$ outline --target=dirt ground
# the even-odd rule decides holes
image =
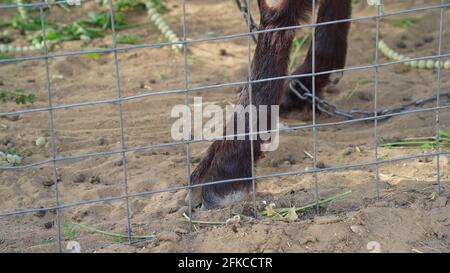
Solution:
[[[376,199],[375,166],[367,166],[317,174],[321,199],[352,189],[352,194],[322,207],[319,215],[312,209],[299,214],[299,220],[289,223],[263,218],[231,225],[194,225],[191,234],[183,217],[185,189],[128,198],[133,235],[157,234],[158,240],[140,242],[130,245],[120,240],[83,229],[70,230],[67,223],[76,222],[108,232],[125,233],[127,227],[125,199],[70,206],[61,210],[61,231],[63,251],[70,240],[79,242],[82,252],[370,252],[378,244],[380,252],[450,252],[450,169],[449,156],[440,156],[441,196],[435,194],[437,159],[424,157],[380,164],[380,200]],[[70,159],[57,162],[59,204],[70,204],[125,194],[123,163],[119,153],[72,160],[71,156],[104,152],[120,149],[119,108],[114,103],[53,110],[56,134],[57,156]],[[103,54],[99,59],[80,56],[50,58],[49,63],[53,106],[117,98],[114,54]],[[128,50],[118,54],[122,97],[127,97],[166,90],[184,89],[184,57],[166,46]],[[247,37],[189,44],[188,72],[189,88],[245,80],[247,74]],[[132,194],[186,185],[187,171],[185,145],[126,152],[128,192]],[[170,115],[173,106],[184,103],[184,93],[150,96],[124,101],[123,106],[125,144],[128,148],[172,142],[170,131],[174,120]],[[319,127],[317,131],[317,161],[328,167],[369,163],[375,160],[374,122],[359,122],[350,124]],[[2,213],[16,210],[53,206],[56,202],[52,163],[48,163],[16,171],[0,171],[0,209]],[[435,9],[383,18],[381,22],[381,36],[393,48],[411,57],[428,56],[438,52],[440,10]],[[0,217],[0,252],[54,252],[56,248],[56,211]],[[26,154],[23,164],[29,164],[51,158],[50,132],[47,112],[20,114],[18,119],[0,119],[0,145],[10,143],[22,154]],[[246,32],[245,22],[231,0],[190,0],[187,6],[187,37],[194,39]],[[390,65],[379,69],[380,75],[378,106],[382,108],[433,95],[437,87],[437,72],[428,70],[410,69],[402,65]],[[257,164],[256,175],[263,175],[303,170],[312,167],[312,129],[301,129],[281,134],[279,150],[268,154]],[[37,95],[37,100],[32,106],[18,106],[13,103],[0,103],[0,112],[46,107],[48,103],[44,60],[0,64],[0,90],[22,88]],[[298,207],[314,201],[315,186],[312,174],[290,175],[258,180],[257,203],[273,202],[279,207]],[[327,89],[326,98],[346,109],[357,108],[372,110],[374,106],[374,69],[348,71],[337,87]],[[436,131],[436,112],[430,111],[400,116],[378,123],[378,142],[382,143],[401,138],[434,136]],[[347,67],[370,65],[375,61],[375,20],[362,20],[352,23]],[[161,41],[158,31],[150,22],[145,11],[126,12],[126,20],[139,26],[118,32],[138,35],[147,43]],[[223,106],[234,101],[239,87],[215,88],[189,93],[191,104],[194,96],[202,96],[204,103],[215,103]],[[194,210],[193,219],[201,221],[224,221],[247,205],[238,204],[232,208],[208,211]],[[68,42],[53,48],[51,53],[60,53],[83,49],[111,47],[111,37],[106,36],[90,43]],[[84,16],[96,7],[94,3],[86,3],[68,13],[56,7],[50,13],[48,20],[66,22]],[[168,0],[169,11],[163,16],[178,35],[182,35],[180,1]],[[411,1],[386,1],[386,11],[396,11],[440,3],[440,1]],[[432,153],[433,150],[393,150],[379,147],[379,157],[385,159]],[[210,142],[189,145],[194,169]],[[296,113],[281,120],[285,124],[312,123],[307,114]],[[450,9],[446,11],[443,55],[450,51]],[[377,11],[372,7],[355,3],[353,17],[372,16]],[[450,132],[450,111],[444,109],[440,114],[440,127]],[[448,70],[442,73],[441,89],[444,93],[450,91],[450,74]],[[406,28],[397,24],[406,18],[414,18],[416,23]],[[42,148],[35,146],[35,140],[43,135],[48,143]],[[321,115],[317,123],[328,123],[341,120]],[[1,10],[0,20],[10,18],[14,12]],[[306,52],[303,48],[297,63],[301,61]],[[15,43],[24,43],[17,33]],[[381,63],[389,61],[382,55]]]

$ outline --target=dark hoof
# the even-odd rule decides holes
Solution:
[[[195,188],[192,188],[191,191],[191,204],[192,208],[196,208],[201,206],[202,204],[202,192],[201,188],[197,188],[199,187]],[[186,207],[187,206],[189,206],[189,191],[186,195],[185,200]]]
[[[240,190],[229,192],[225,195],[220,195],[216,194],[212,191],[207,191],[206,189],[203,193],[202,198],[202,208],[205,209],[214,209],[226,207],[240,202],[247,201],[248,199],[248,191],[246,190],[238,191]]]

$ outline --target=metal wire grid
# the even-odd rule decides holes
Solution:
[[[0,171],[19,170],[52,163],[55,190],[55,206],[40,208],[19,209],[12,211],[0,212],[0,218],[16,215],[52,210],[56,210],[57,242],[57,251],[62,252],[60,214],[62,209],[89,204],[111,201],[125,200],[125,209],[127,217],[127,234],[129,243],[133,243],[132,237],[131,220],[128,200],[132,197],[147,196],[153,194],[187,189],[189,197],[189,218],[192,219],[192,207],[191,192],[193,188],[209,185],[234,182],[251,179],[253,192],[253,208],[256,213],[256,180],[293,175],[313,174],[316,205],[318,211],[320,195],[318,180],[318,173],[331,172],[373,166],[375,170],[375,179],[376,197],[379,198],[379,165],[423,157],[436,157],[436,190],[439,194],[441,190],[440,160],[440,155],[450,155],[450,151],[441,149],[439,142],[440,111],[448,109],[450,105],[440,105],[442,70],[439,65],[437,69],[436,107],[410,110],[400,113],[387,114],[381,116],[377,115],[379,83],[379,69],[386,66],[406,62],[404,61],[391,61],[380,64],[378,45],[380,38],[381,18],[435,9],[440,9],[439,40],[439,47],[437,55],[423,57],[411,58],[407,61],[437,59],[442,63],[443,58],[450,57],[450,53],[443,53],[443,36],[445,24],[445,11],[450,5],[445,0],[441,0],[439,5],[433,5],[387,13],[381,13],[381,9],[378,5],[376,15],[332,21],[321,23],[316,23],[312,20],[310,24],[266,30],[251,31],[250,16],[247,17],[248,32],[243,33],[196,39],[187,39],[186,6],[186,0],[182,0],[182,15],[183,39],[178,42],[164,42],[118,47],[116,41],[116,33],[112,0],[108,1],[113,42],[112,48],[97,50],[88,50],[49,54],[46,40],[44,8],[50,5],[44,0],[40,0],[40,3],[0,5],[0,9],[24,7],[39,7],[45,55],[4,59],[0,60],[1,63],[35,60],[44,60],[48,98],[48,107],[22,110],[10,112],[0,112],[0,116],[7,116],[30,113],[43,112],[49,112],[49,125],[51,133],[51,159],[44,160],[18,166],[0,167]],[[255,135],[260,133],[285,132],[309,128],[313,130],[313,145],[314,169],[308,170],[290,171],[258,176],[254,174],[255,164],[252,156],[252,177],[217,181],[192,186],[190,179],[191,166],[190,157],[190,144],[204,141],[192,139],[188,136],[182,141],[131,147],[127,147],[124,138],[124,123],[122,103],[128,101],[148,97],[183,93],[185,98],[185,105],[188,105],[189,93],[197,91],[208,91],[224,87],[248,85],[251,103],[252,99],[252,84],[275,80],[312,77],[338,72],[361,70],[374,68],[375,95],[374,100],[375,116],[335,122],[322,123],[318,124],[316,118],[316,106],[313,100],[313,119],[312,124],[302,125],[274,130],[252,132],[252,125],[249,133],[233,135],[237,137]],[[52,100],[52,94],[48,60],[52,58],[83,55],[92,53],[113,53],[116,82],[116,98],[111,99],[80,103],[53,105]],[[74,156],[58,156],[56,149],[56,140],[53,116],[53,110],[93,106],[103,104],[118,104],[118,110],[121,148],[103,152],[88,153]],[[123,97],[121,94],[120,67],[117,54],[124,51],[141,48],[170,46],[177,44],[183,44],[184,66],[184,88],[142,93],[138,95]],[[267,32],[302,28],[310,28],[312,32],[312,73],[301,75],[293,75],[256,80],[252,80],[252,35]],[[376,44],[375,59],[373,64],[319,72],[315,72],[315,29],[322,25],[376,19]],[[58,175],[57,162],[113,155],[120,154],[123,162],[124,186],[125,195],[113,196],[74,203],[60,204],[57,179]],[[219,84],[194,87],[189,86],[187,50],[189,44],[212,41],[231,39],[241,37],[248,37],[248,80],[240,82],[230,82]],[[184,144],[186,155],[186,169],[187,185],[136,193],[128,193],[128,181],[126,153],[130,152],[162,148]],[[436,152],[380,160],[378,156],[378,120],[387,117],[399,116],[426,112],[436,112],[436,137],[437,145]],[[366,121],[374,121],[374,160],[369,162],[328,167],[321,169],[317,169],[317,128],[350,124]],[[312,92],[315,100],[315,81],[313,80]],[[317,0],[312,0],[314,14]],[[66,1],[56,1],[52,4],[66,3]],[[251,7],[250,0],[246,0],[247,6]],[[82,4],[90,0],[81,0]],[[217,141],[226,137],[217,137]],[[193,222],[189,222],[190,230]],[[250,123],[253,118],[250,113]]]

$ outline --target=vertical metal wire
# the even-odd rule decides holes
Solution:
[[[48,51],[46,35],[45,21],[44,6],[46,5],[45,0],[41,0],[40,11],[40,15],[41,25],[43,40],[43,47],[45,59],[45,66],[47,91],[49,112],[49,124],[51,136],[51,151],[52,155],[53,177],[55,188],[56,207],[60,205],[59,197],[58,182],[58,175],[56,159],[57,156],[56,139],[54,123],[54,118],[52,106],[52,95],[50,75],[49,68]],[[58,253],[62,252],[61,241],[61,223],[60,221],[61,217],[61,213],[59,208],[57,208],[56,211],[57,249]]]
[[[441,192],[441,185],[440,162],[440,154],[441,150],[440,141],[440,112],[438,108],[436,111],[436,154],[437,152],[436,159],[436,191],[439,195]],[[437,98],[436,107],[440,108],[440,101],[442,69],[443,61],[441,56],[438,60],[439,61],[437,70],[436,97]],[[443,44],[443,39],[445,15],[444,9],[442,6],[440,9],[440,17],[439,36],[438,55],[442,54]],[[441,5],[445,5],[445,0],[441,0]]]
[[[317,134],[316,111],[316,95],[315,72],[316,50],[316,26],[313,26],[311,31],[312,31],[312,63],[311,65],[312,69],[311,74],[312,72],[312,90],[313,98],[312,102],[313,120],[313,169],[314,170],[313,175],[314,188],[315,193],[316,209],[316,213],[320,213],[320,196],[318,179],[317,168]],[[315,24],[316,10],[316,0],[313,0],[312,5],[312,9],[311,24]]]
[[[120,137],[121,146],[122,152],[121,152],[123,167],[124,182],[125,200],[125,207],[127,219],[127,230],[128,242],[131,243],[132,241],[132,233],[130,212],[129,208],[128,183],[128,170],[125,149],[126,149],[124,133],[124,127],[123,110],[122,103],[120,100],[118,103],[119,115]],[[114,50],[114,61],[116,81],[116,94],[118,99],[122,98],[121,97],[121,90],[120,71],[119,67],[118,54],[116,50]],[[111,25],[113,44],[113,49],[116,49],[117,46],[116,41],[116,34],[114,14],[114,9],[113,5],[112,0],[108,0],[109,5],[109,9],[111,20]]]
[[[374,130],[373,134],[374,140],[374,149],[375,165],[374,163],[375,175],[376,197],[378,200],[380,197],[380,191],[379,170],[379,166],[378,162],[379,158],[378,154],[379,154],[378,148],[379,144],[378,137],[378,112],[379,78],[379,47],[380,37],[381,23],[382,3],[376,5],[377,10],[376,23],[375,59],[374,88],[374,118],[375,116],[374,123]]]
[[[255,176],[254,148],[254,144],[252,139],[253,137],[253,111],[252,84],[250,83],[248,84],[249,98],[249,104],[250,108],[249,115],[249,134],[251,154],[251,165],[252,187],[252,202],[254,217],[257,218],[256,193],[256,182],[254,178]],[[251,10],[252,8],[250,0],[246,0],[247,6],[247,29],[249,34],[247,35],[248,53],[248,81],[252,82],[252,47],[253,37],[252,32],[253,32],[251,20]],[[259,135],[255,135],[256,139]]]
[[[186,0],[182,0],[182,14],[183,12],[182,19],[183,44],[184,66],[184,87],[185,91],[184,94],[184,98],[185,106],[186,110],[189,109],[189,93],[188,95],[189,87],[189,77],[188,73],[189,71],[187,45],[187,31],[186,8]],[[191,169],[190,152],[190,147],[189,143],[185,143],[186,161],[186,170],[188,184],[190,187],[192,182],[190,178]],[[189,201],[188,205],[189,227],[189,232],[193,231],[192,230],[192,188],[188,188],[188,197]],[[191,141],[190,127],[188,132],[189,132],[185,138],[188,137]],[[184,119],[184,125],[191,124]],[[187,119],[189,115],[186,114],[183,116]]]

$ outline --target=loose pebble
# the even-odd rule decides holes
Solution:
[[[363,228],[359,225],[351,225],[350,227],[351,231],[355,233],[356,234],[357,234],[361,235],[363,232]]]
[[[86,178],[86,176],[85,175],[80,173],[81,174],[76,175],[73,180],[74,183],[81,183],[85,182]]]
[[[52,228],[53,226],[53,222],[52,221],[50,222],[46,222],[44,225],[45,228],[48,229]]]
[[[347,148],[343,151],[343,155],[346,156],[348,156],[352,154],[354,150],[353,148],[349,147]]]
[[[228,54],[226,50],[224,49],[220,49],[220,56],[227,56]]]
[[[101,180],[100,180],[99,176],[92,176],[90,179],[90,183],[93,184],[99,184]]]
[[[41,137],[37,138],[35,142],[36,144],[36,146],[41,147],[43,147],[46,143],[46,139],[44,137]]]
[[[45,216],[46,215],[46,211],[44,210],[40,211],[37,211],[34,215],[37,217],[41,218]],[[41,208],[43,208],[42,206]]]
[[[42,177],[41,180],[42,185],[46,186],[44,187],[49,187],[53,185],[54,185],[54,180],[52,178]]]

